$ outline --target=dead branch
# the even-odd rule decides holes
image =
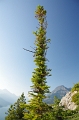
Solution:
[[[32,51],[31,51],[27,49],[23,48],[24,50],[34,53],[36,52]]]

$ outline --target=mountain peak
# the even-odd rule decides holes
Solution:
[[[67,88],[63,85],[59,85],[61,86],[56,87],[52,92],[47,95],[48,96],[44,101],[49,104],[52,104],[54,100],[54,96],[58,97],[60,100],[64,95],[65,97],[66,93],[68,93],[70,90],[70,88]]]
[[[57,91],[64,90],[69,91],[69,88],[67,88],[63,85],[61,85],[57,87],[51,92],[56,93]]]

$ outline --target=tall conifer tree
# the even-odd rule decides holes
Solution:
[[[39,27],[35,33],[34,31],[34,35],[36,36],[35,44],[34,42],[35,46],[35,51],[32,53],[34,53],[34,61],[36,66],[37,66],[34,70],[31,81],[32,81],[33,85],[32,84],[31,89],[33,90],[28,93],[32,96],[31,100],[30,100],[28,105],[26,105],[26,109],[28,110],[28,113],[25,113],[25,117],[24,118],[28,120],[47,120],[49,119],[48,114],[49,110],[49,106],[45,103],[43,101],[44,98],[46,98],[46,95],[45,94],[49,92],[49,86],[45,83],[47,83],[46,78],[46,77],[51,75],[50,74],[51,69],[48,69],[47,66],[46,61],[49,61],[46,58],[47,48],[48,50],[48,45],[47,45],[50,41],[50,39],[47,39],[46,36],[47,21],[46,20],[46,10],[44,10],[44,7],[39,5],[38,7],[37,5],[37,8],[35,12],[35,16],[39,23]],[[33,52],[32,51],[29,50],[29,52]]]

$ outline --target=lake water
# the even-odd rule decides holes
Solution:
[[[6,110],[8,110],[10,106],[6,106],[8,107],[1,107],[0,110],[0,120],[5,120],[5,119],[6,114],[4,113],[8,111]]]

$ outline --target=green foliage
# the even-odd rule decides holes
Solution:
[[[66,120],[79,120],[79,113],[77,113],[79,112],[75,113]]]
[[[72,92],[77,91],[77,93],[72,96],[72,101],[78,106],[77,109],[78,111],[79,109],[79,81],[78,84],[77,82],[71,90]]]
[[[77,82],[71,90],[72,92],[77,91],[79,91],[79,81],[78,84]]]
[[[52,104],[52,109],[53,107],[52,111],[52,115],[54,119],[55,120],[64,120],[66,116],[65,113],[65,111],[64,111],[62,106],[59,106],[60,101],[61,100],[56,97],[54,97],[54,104]]]
[[[72,116],[74,117],[74,115],[75,115],[79,112],[76,110],[65,110],[65,108],[61,106],[59,106],[60,100],[56,97],[54,97],[54,104],[51,105],[53,109],[52,108],[51,115],[52,117],[53,115],[53,119],[50,120],[71,120]]]
[[[35,12],[35,16],[37,19],[39,23],[39,27],[36,32],[33,32],[36,37],[36,39],[34,43],[36,47],[35,46],[34,57],[34,61],[36,66],[37,66],[34,70],[32,77],[32,79],[31,80],[33,85],[31,87],[32,91],[28,93],[30,94],[29,95],[33,98],[28,102],[30,103],[26,105],[26,108],[28,111],[29,112],[24,114],[24,118],[28,120],[48,120],[50,116],[49,111],[50,113],[50,109],[49,106],[45,103],[43,101],[44,98],[46,98],[45,92],[46,93],[50,92],[49,91],[49,86],[45,83],[47,83],[46,81],[46,77],[49,76],[50,76],[50,72],[51,70],[47,68],[46,61],[47,61],[46,57],[46,53],[48,48],[47,43],[51,42],[50,41],[50,39],[47,39],[46,36],[46,29],[47,25],[46,16],[46,10],[44,10],[44,7],[39,5],[36,10]]]
[[[74,94],[72,98],[72,101],[76,103],[76,105],[79,105],[79,92],[75,94]]]
[[[25,107],[21,107],[20,105],[22,104],[26,104],[26,100],[23,92],[21,96],[17,101],[17,103],[16,101],[13,105],[12,104],[8,110],[7,114],[6,112],[7,116],[6,115],[5,120],[24,120],[23,117],[24,117],[24,113]]]

